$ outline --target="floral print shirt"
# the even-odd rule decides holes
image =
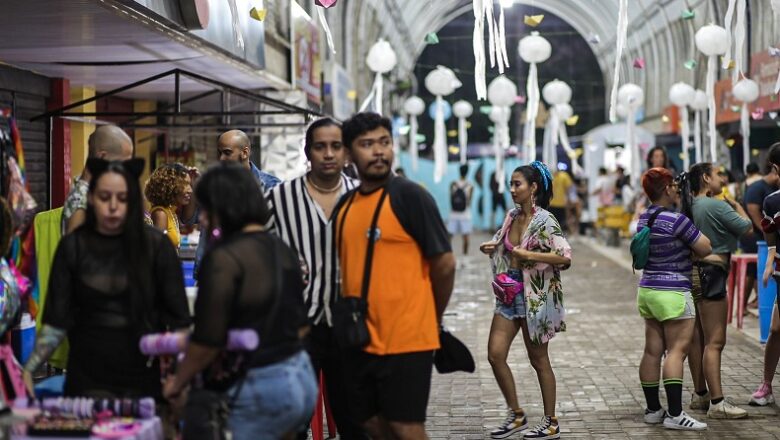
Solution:
[[[63,209],[61,223],[61,232],[64,236],[67,228],[68,221],[78,209],[87,210],[87,195],[89,187],[89,183],[80,177],[75,180],[75,181],[64,204]]]
[[[544,344],[554,337],[556,333],[566,330],[565,317],[560,271],[569,266],[557,266],[536,262],[524,262],[521,267],[523,272],[524,292],[526,303],[526,320],[531,340],[535,344]],[[520,245],[523,249],[534,252],[553,253],[571,259],[571,248],[564,235],[556,218],[546,210],[536,207],[532,218],[524,234]],[[513,209],[508,213],[500,230],[494,235],[493,240],[499,243],[491,260],[493,275],[507,272],[511,266],[511,253],[504,245],[504,236],[509,233],[513,221],[520,213],[520,209]]]

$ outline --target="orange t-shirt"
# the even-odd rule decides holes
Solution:
[[[398,354],[439,349],[439,336],[434,297],[427,258],[450,250],[445,227],[432,198],[420,186],[403,179],[395,179],[390,185],[378,218],[379,240],[375,243],[368,298],[368,329],[372,340],[364,351],[377,355]],[[378,190],[368,194],[356,193],[348,210],[345,203],[338,215],[336,225],[340,225],[346,210],[346,217],[343,227],[343,240],[339,240],[340,263],[342,278],[342,295],[359,297],[361,292],[369,228],[382,191]],[[399,218],[393,206],[403,210],[404,224]]]

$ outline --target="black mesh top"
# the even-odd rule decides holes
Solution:
[[[247,233],[239,233],[220,242],[206,254],[200,269],[198,296],[195,305],[195,327],[191,340],[204,345],[221,348],[226,345],[228,329],[256,329],[261,343],[248,362],[248,367],[257,367],[270,364],[286,358],[300,350],[299,330],[308,323],[303,301],[303,281],[298,255],[279,238],[266,232]],[[275,308],[278,282],[282,283],[277,304]],[[281,265],[281,279],[277,279],[277,265]]]
[[[176,252],[167,236],[150,226],[143,230],[147,240],[151,287],[148,292],[138,292],[130,288],[128,267],[138,262],[128,261],[121,236],[107,236],[83,227],[62,238],[55,254],[43,317],[43,323],[67,330],[71,347],[65,388],[66,394],[75,395],[108,392],[118,395],[151,395],[157,397],[160,393],[159,370],[155,363],[149,364],[148,358],[141,354],[138,345],[140,334],[188,327],[191,321],[184,287],[181,266]],[[145,295],[140,312],[133,313],[131,295]]]

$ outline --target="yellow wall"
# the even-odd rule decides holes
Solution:
[[[144,185],[150,173],[150,164],[152,152],[156,151],[157,145],[157,132],[153,130],[148,130],[136,129],[134,135],[135,153],[135,157],[143,158],[146,162],[144,172],[140,181],[142,186]],[[157,104],[155,101],[135,100],[133,108],[135,112],[151,112],[156,111]],[[154,118],[150,117],[137,120],[137,124],[154,123]]]
[[[95,129],[95,124],[83,122],[70,121],[71,145],[71,170],[72,176],[79,176],[82,172],[88,153],[88,139],[90,135]],[[76,102],[93,97],[95,93],[94,87],[71,87],[70,92],[70,102]],[[96,103],[93,102],[71,110],[73,112],[96,112]],[[95,119],[93,116],[85,119]]]

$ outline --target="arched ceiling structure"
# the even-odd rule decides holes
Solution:
[[[667,103],[667,90],[674,82],[685,81],[695,85],[704,77],[702,71],[686,69],[683,65],[686,60],[695,59],[701,65],[704,60],[695,49],[693,38],[696,29],[711,22],[722,23],[725,12],[725,0],[630,0],[628,14],[629,18],[627,46],[623,54],[621,82],[635,82],[646,89],[647,114],[659,114]],[[439,30],[456,17],[472,11],[472,0],[345,0],[347,10],[344,17],[348,29],[357,29],[354,36],[347,36],[348,43],[354,43],[356,50],[346,61],[347,66],[354,65],[349,58],[357,57],[366,52],[377,36],[382,36],[390,41],[399,56],[397,74],[401,77],[409,76],[425,45],[425,35]],[[560,17],[586,38],[597,34],[601,42],[593,47],[608,90],[611,85],[614,60],[619,0],[514,0],[514,4],[538,9]],[[770,11],[759,2],[751,2],[751,15],[756,16]],[[647,68],[641,71],[632,67],[633,60],[640,57],[645,59]],[[681,15],[685,9],[695,10],[696,15],[693,20],[682,20]],[[372,25],[366,23],[372,19],[376,22]]]

